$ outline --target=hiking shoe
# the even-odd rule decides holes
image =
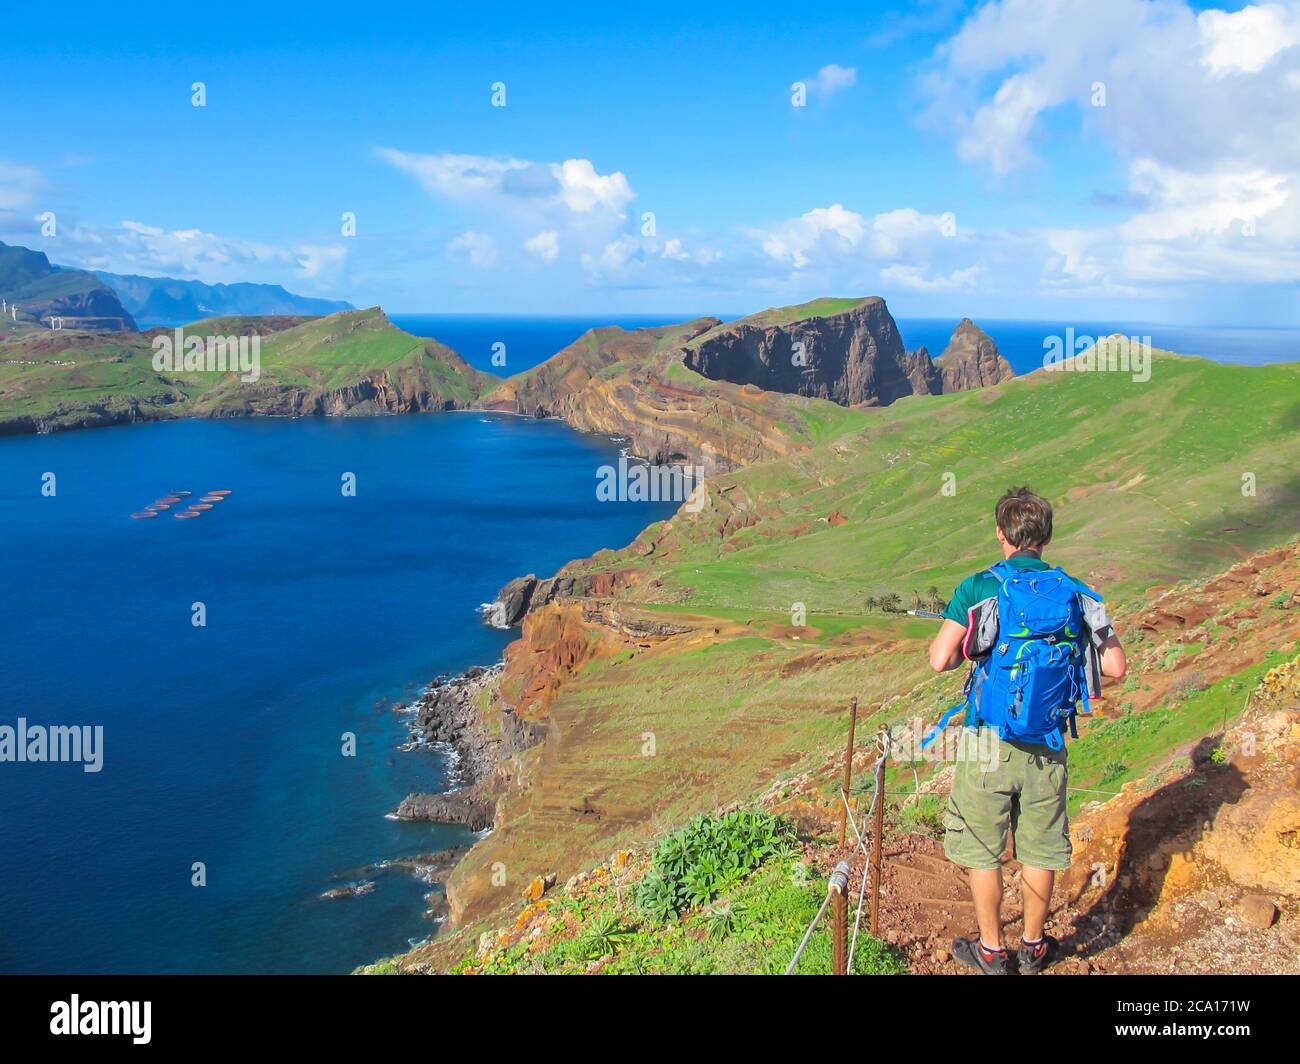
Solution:
[[[1044,934],[1041,941],[1035,946],[1031,947],[1026,945],[1022,941],[1017,953],[1017,966],[1019,974],[1038,974],[1045,968],[1050,965],[1058,953],[1059,943],[1054,937]]]
[[[958,963],[975,969],[984,975],[1005,975],[1010,974],[1006,949],[993,952],[986,950],[978,936],[954,939],[952,950],[952,956]]]

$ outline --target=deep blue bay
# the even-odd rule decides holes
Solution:
[[[527,571],[548,574],[570,559],[626,543],[673,505],[597,502],[597,467],[617,459],[617,444],[549,422],[459,412],[407,417],[193,421],[0,439],[0,540],[4,555],[2,724],[103,725],[103,768],[91,774],[74,764],[0,764],[0,970],[11,972],[341,972],[407,947],[435,929],[424,915],[427,885],[403,868],[378,874],[365,867],[472,841],[463,829],[385,819],[407,792],[446,789],[451,767],[445,753],[400,750],[407,732],[393,702],[409,702],[434,676],[497,660],[512,634],[485,627],[475,611],[504,581]],[[129,514],[171,490],[234,492],[198,520],[131,520]],[[366,878],[376,885],[367,895],[325,900],[322,892]],[[206,865],[207,886],[190,885],[195,861]],[[357,757],[342,756],[344,732],[357,736]],[[46,471],[57,475],[57,495],[40,494]],[[356,497],[341,494],[342,475],[356,474]],[[191,624],[195,601],[206,606],[206,628]]]

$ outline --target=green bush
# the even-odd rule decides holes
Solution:
[[[653,922],[664,923],[673,920],[689,909],[705,906],[738,883],[743,876],[773,858],[786,856],[794,852],[794,833],[787,821],[764,812],[738,810],[726,814],[700,816],[682,829],[666,837],[655,850],[650,870],[637,889],[636,900],[643,913]]]
[[[1111,783],[1121,778],[1128,770],[1128,766],[1120,759],[1112,759],[1104,765],[1101,775],[1100,783],[1104,784]]]

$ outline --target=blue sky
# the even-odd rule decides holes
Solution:
[[[1174,0],[1006,0],[984,4],[935,1],[894,6],[761,4],[637,6],[318,6],[310,16],[269,12],[269,5],[173,6],[133,16],[129,6],[65,5],[59,33],[6,33],[0,77],[9,133],[0,144],[0,239],[42,248],[56,262],[122,272],[281,283],[291,289],[399,311],[510,313],[737,313],[826,294],[884,294],[897,314],[1266,324],[1300,323],[1300,2],[1215,7]],[[205,83],[206,106],[192,106],[192,83]],[[356,214],[356,235],[342,233],[343,212]],[[493,84],[505,84],[505,106],[493,106]]]

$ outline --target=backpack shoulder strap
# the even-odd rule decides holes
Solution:
[[[972,667],[968,673],[962,691],[962,701],[948,709],[924,737],[919,747],[923,751],[943,730],[957,713],[965,711],[967,715],[967,724],[972,723],[971,719],[973,708],[973,687],[977,665],[972,662]]]
[[[1000,585],[1004,582],[1005,578],[1014,574],[1014,569],[1005,560],[995,564],[985,571],[987,575],[994,577]]]

